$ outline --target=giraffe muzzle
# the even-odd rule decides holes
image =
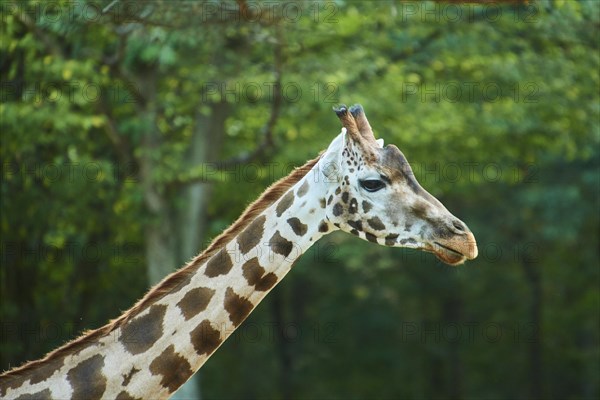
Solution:
[[[462,264],[467,260],[471,260],[477,257],[478,253],[478,249],[474,235],[469,231],[462,234],[454,236],[448,239],[439,239],[433,242],[430,248],[425,250],[433,252],[441,261],[454,266]]]

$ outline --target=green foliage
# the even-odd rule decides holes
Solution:
[[[84,329],[98,327],[141,297],[147,285],[144,233],[160,224],[148,198],[148,185],[167,202],[171,215],[184,207],[183,189],[192,182],[208,182],[213,191],[207,210],[208,238],[217,235],[269,184],[324,149],[340,128],[330,108],[337,103],[363,103],[377,136],[402,148],[421,183],[472,229],[478,240],[480,257],[457,269],[446,267],[428,254],[407,250],[380,248],[345,235],[333,234],[315,245],[203,369],[202,390],[206,398],[290,397],[297,398],[596,398],[599,393],[599,215],[600,121],[598,32],[600,7],[598,2],[544,1],[513,5],[338,1],[278,3],[269,15],[267,2],[252,3],[264,15],[239,15],[237,2],[133,2],[118,2],[105,13],[86,19],[81,12],[91,5],[109,6],[110,1],[59,2],[60,18],[24,10],[44,10],[43,1],[4,3],[1,48],[2,85],[0,112],[2,175],[2,252],[0,273],[1,369],[40,356]],[[213,160],[246,159],[221,172],[215,164],[186,165],[189,149],[196,134],[210,134],[199,121],[216,121],[219,110],[226,112],[223,134],[214,144]],[[271,132],[267,125],[279,96],[282,104]],[[298,10],[300,14],[283,14],[286,5]],[[282,96],[272,90],[279,80]],[[147,177],[144,165],[155,165]]]

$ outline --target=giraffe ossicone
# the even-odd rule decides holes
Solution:
[[[271,186],[242,213],[241,217],[211,243],[206,250],[155,286],[133,307],[111,322],[64,345],[42,358],[0,374],[0,397],[8,399],[53,398],[93,399],[106,398],[128,399],[167,398],[197,371],[268,293],[290,270],[294,261],[322,236],[336,230],[342,230],[379,245],[421,249],[433,253],[441,260],[451,265],[457,265],[478,255],[474,236],[464,223],[455,217],[435,198],[420,186],[402,152],[394,145],[383,146],[383,140],[376,140],[361,105],[342,107],[334,109],[343,126],[342,131],[322,154]]]

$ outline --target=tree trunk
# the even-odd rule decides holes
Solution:
[[[462,389],[463,367],[460,355],[460,329],[462,309],[463,307],[461,297],[456,293],[452,293],[448,299],[443,303],[443,317],[442,321],[443,325],[442,329],[444,345],[448,347],[449,355],[448,369],[449,369],[447,378],[448,382],[448,398],[457,399],[463,398]],[[458,280],[455,280],[457,285],[459,285]],[[456,331],[456,336],[453,335]],[[455,331],[454,326],[457,330]]]
[[[275,330],[276,334],[274,335],[277,346],[277,353],[280,365],[280,382],[281,398],[287,400],[292,399],[292,382],[293,360],[291,352],[291,346],[286,340],[285,331],[287,327],[284,312],[285,306],[282,292],[276,290],[271,293],[271,298],[272,314],[274,321]]]
[[[198,182],[187,184],[183,189],[181,195],[184,200],[179,213],[179,242],[178,257],[181,264],[186,262],[204,248],[206,243],[203,243],[206,231],[206,209],[212,192],[209,184]],[[217,161],[225,132],[225,122],[229,112],[229,105],[224,102],[212,104],[209,116],[198,113],[193,137],[191,141],[187,159],[187,166],[192,167],[205,163],[212,163]]]
[[[178,241],[178,250],[177,265],[182,265],[205,248],[205,240],[207,220],[206,215],[206,210],[211,194],[211,188],[209,184],[196,182],[186,185],[181,192],[183,200],[179,213],[178,232],[171,232],[177,235]],[[189,168],[203,163],[215,162],[218,156],[225,132],[225,122],[229,112],[229,107],[226,102],[212,104],[210,115],[206,116],[199,113],[196,118],[196,124],[190,146],[186,163]],[[170,398],[175,399],[201,399],[200,383],[201,375],[198,371]]]
[[[533,332],[530,343],[529,350],[529,374],[530,390],[529,397],[533,399],[538,399],[543,398],[542,379],[542,349],[541,345],[542,301],[542,288],[541,275],[537,265],[523,255],[521,262],[527,281],[531,290],[531,300],[529,313],[530,315],[530,321],[533,327]]]
[[[152,66],[138,73],[139,82],[137,86],[142,93],[145,100],[144,104],[138,104],[138,118],[143,121],[145,129],[141,141],[140,176],[144,199],[150,219],[145,227],[145,251],[148,275],[150,285],[154,285],[170,272],[172,271],[176,263],[175,241],[173,237],[173,223],[170,210],[170,205],[165,197],[165,193],[160,191],[154,179],[156,171],[159,166],[158,153],[161,143],[160,135],[156,123],[157,112],[156,103],[157,68]]]

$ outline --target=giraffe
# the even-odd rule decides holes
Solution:
[[[54,398],[93,399],[106,398],[127,399],[168,398],[204,363],[280,280],[290,271],[295,260],[321,237],[336,230],[345,231],[371,242],[387,246],[416,248],[431,252],[448,265],[458,265],[477,256],[477,248],[474,236],[464,223],[454,216],[435,198],[420,186],[402,152],[394,145],[383,146],[383,139],[376,140],[362,106],[356,105],[349,108],[342,106],[334,110],[342,123],[342,131],[321,154],[272,185],[202,252],[182,268],[166,277],[131,308],[104,326],[89,332],[49,353],[43,358],[0,374],[0,397],[10,399]]]

